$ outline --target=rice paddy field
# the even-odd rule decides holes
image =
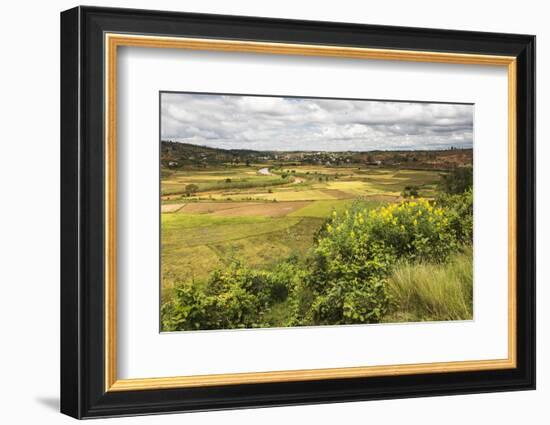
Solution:
[[[435,194],[442,172],[435,170],[418,170],[364,166],[338,166],[275,164],[266,162],[246,165],[221,164],[173,169],[161,168],[161,223],[162,289],[163,300],[169,299],[172,288],[181,282],[203,285],[211,272],[236,260],[256,268],[268,270],[281,260],[294,255],[302,256],[311,248],[316,233],[333,211],[342,212],[358,201],[368,209],[399,201],[405,187],[415,186],[422,197],[429,198]]]

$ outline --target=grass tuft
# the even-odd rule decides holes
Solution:
[[[395,267],[388,281],[388,288],[394,303],[394,309],[391,315],[385,318],[384,322],[411,321],[469,320],[473,319],[473,257],[471,248],[467,248],[462,252],[451,257],[449,262],[445,264],[421,264],[401,263]]]

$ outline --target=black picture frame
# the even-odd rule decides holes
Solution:
[[[61,412],[76,418],[81,418],[321,403],[535,389],[535,36],[527,35],[458,31],[230,16],[89,7],[77,7],[61,13]],[[513,369],[287,382],[131,391],[105,392],[104,296],[104,180],[105,176],[104,151],[104,32],[131,33],[287,43],[302,43],[339,46],[512,56],[517,59],[517,367]]]

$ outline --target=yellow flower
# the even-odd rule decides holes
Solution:
[[[403,230],[405,230],[405,226],[403,225],[400,226],[401,230],[405,231]]]
[[[414,219],[413,224],[414,226],[418,226],[416,225],[418,224],[416,219]]]

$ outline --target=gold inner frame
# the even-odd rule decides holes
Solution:
[[[516,255],[517,251],[516,232],[516,58],[512,56],[502,56],[348,47],[208,39],[168,37],[106,33],[105,39],[105,239],[105,391],[122,391],[278,382],[364,377],[491,370],[515,368],[517,363],[516,352]],[[291,55],[316,56],[421,62],[502,66],[507,68],[508,76],[508,357],[504,359],[372,366],[221,374],[166,377],[160,378],[118,379],[116,370],[117,354],[116,293],[116,186],[117,60],[117,50],[119,46],[144,47]]]

